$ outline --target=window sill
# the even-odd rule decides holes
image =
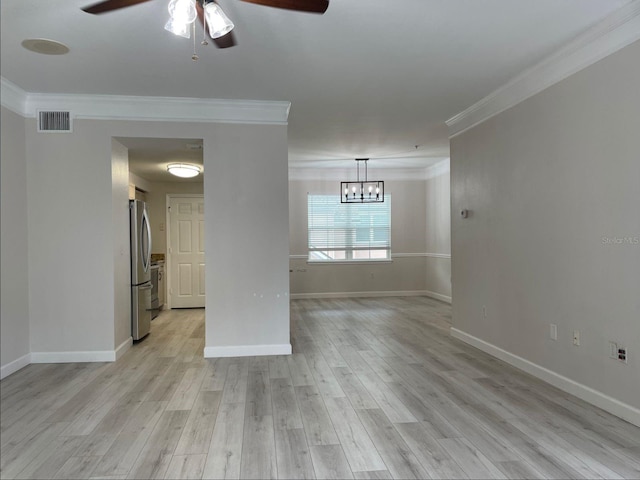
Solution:
[[[307,264],[312,265],[333,265],[337,264],[344,265],[351,265],[374,264],[389,263],[393,263],[393,259],[364,259],[360,260],[307,260]]]

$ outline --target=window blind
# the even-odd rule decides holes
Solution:
[[[353,260],[390,259],[391,195],[386,193],[384,203],[342,204],[338,195],[328,195],[308,194],[308,241],[309,261],[330,261]]]

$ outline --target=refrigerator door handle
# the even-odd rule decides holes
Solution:
[[[141,252],[143,256],[142,260],[143,264],[143,268],[145,272],[148,271],[150,265],[151,259],[151,252],[152,248],[151,241],[151,235],[149,222],[146,207],[143,211],[141,226]],[[147,252],[144,251],[144,243],[142,239],[142,234],[143,236],[146,229],[147,243]]]
[[[152,284],[144,284],[146,285],[139,286],[138,289],[143,290],[151,289],[152,288]]]

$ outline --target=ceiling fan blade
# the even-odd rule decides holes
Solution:
[[[326,11],[329,5],[329,0],[241,0],[245,2],[278,8],[322,14]]]
[[[88,6],[81,8],[84,12],[92,14],[100,14],[123,8],[135,5],[141,3],[143,3],[150,0],[106,0],[101,2]]]
[[[207,28],[205,28],[204,23],[204,12],[203,8],[200,3],[201,2],[196,2],[196,8],[198,19],[205,32],[206,37],[214,43],[219,48],[229,48],[237,45],[234,33],[231,31],[221,37],[214,39],[212,39]]]

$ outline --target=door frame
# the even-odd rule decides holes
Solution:
[[[165,211],[165,220],[166,246],[165,269],[165,281],[166,279],[165,287],[166,291],[165,298],[165,309],[171,310],[171,294],[169,293],[171,288],[171,254],[170,207],[171,198],[202,198],[204,202],[204,194],[183,194],[175,193],[173,194],[166,194]],[[206,251],[205,253],[205,260],[206,258]]]

